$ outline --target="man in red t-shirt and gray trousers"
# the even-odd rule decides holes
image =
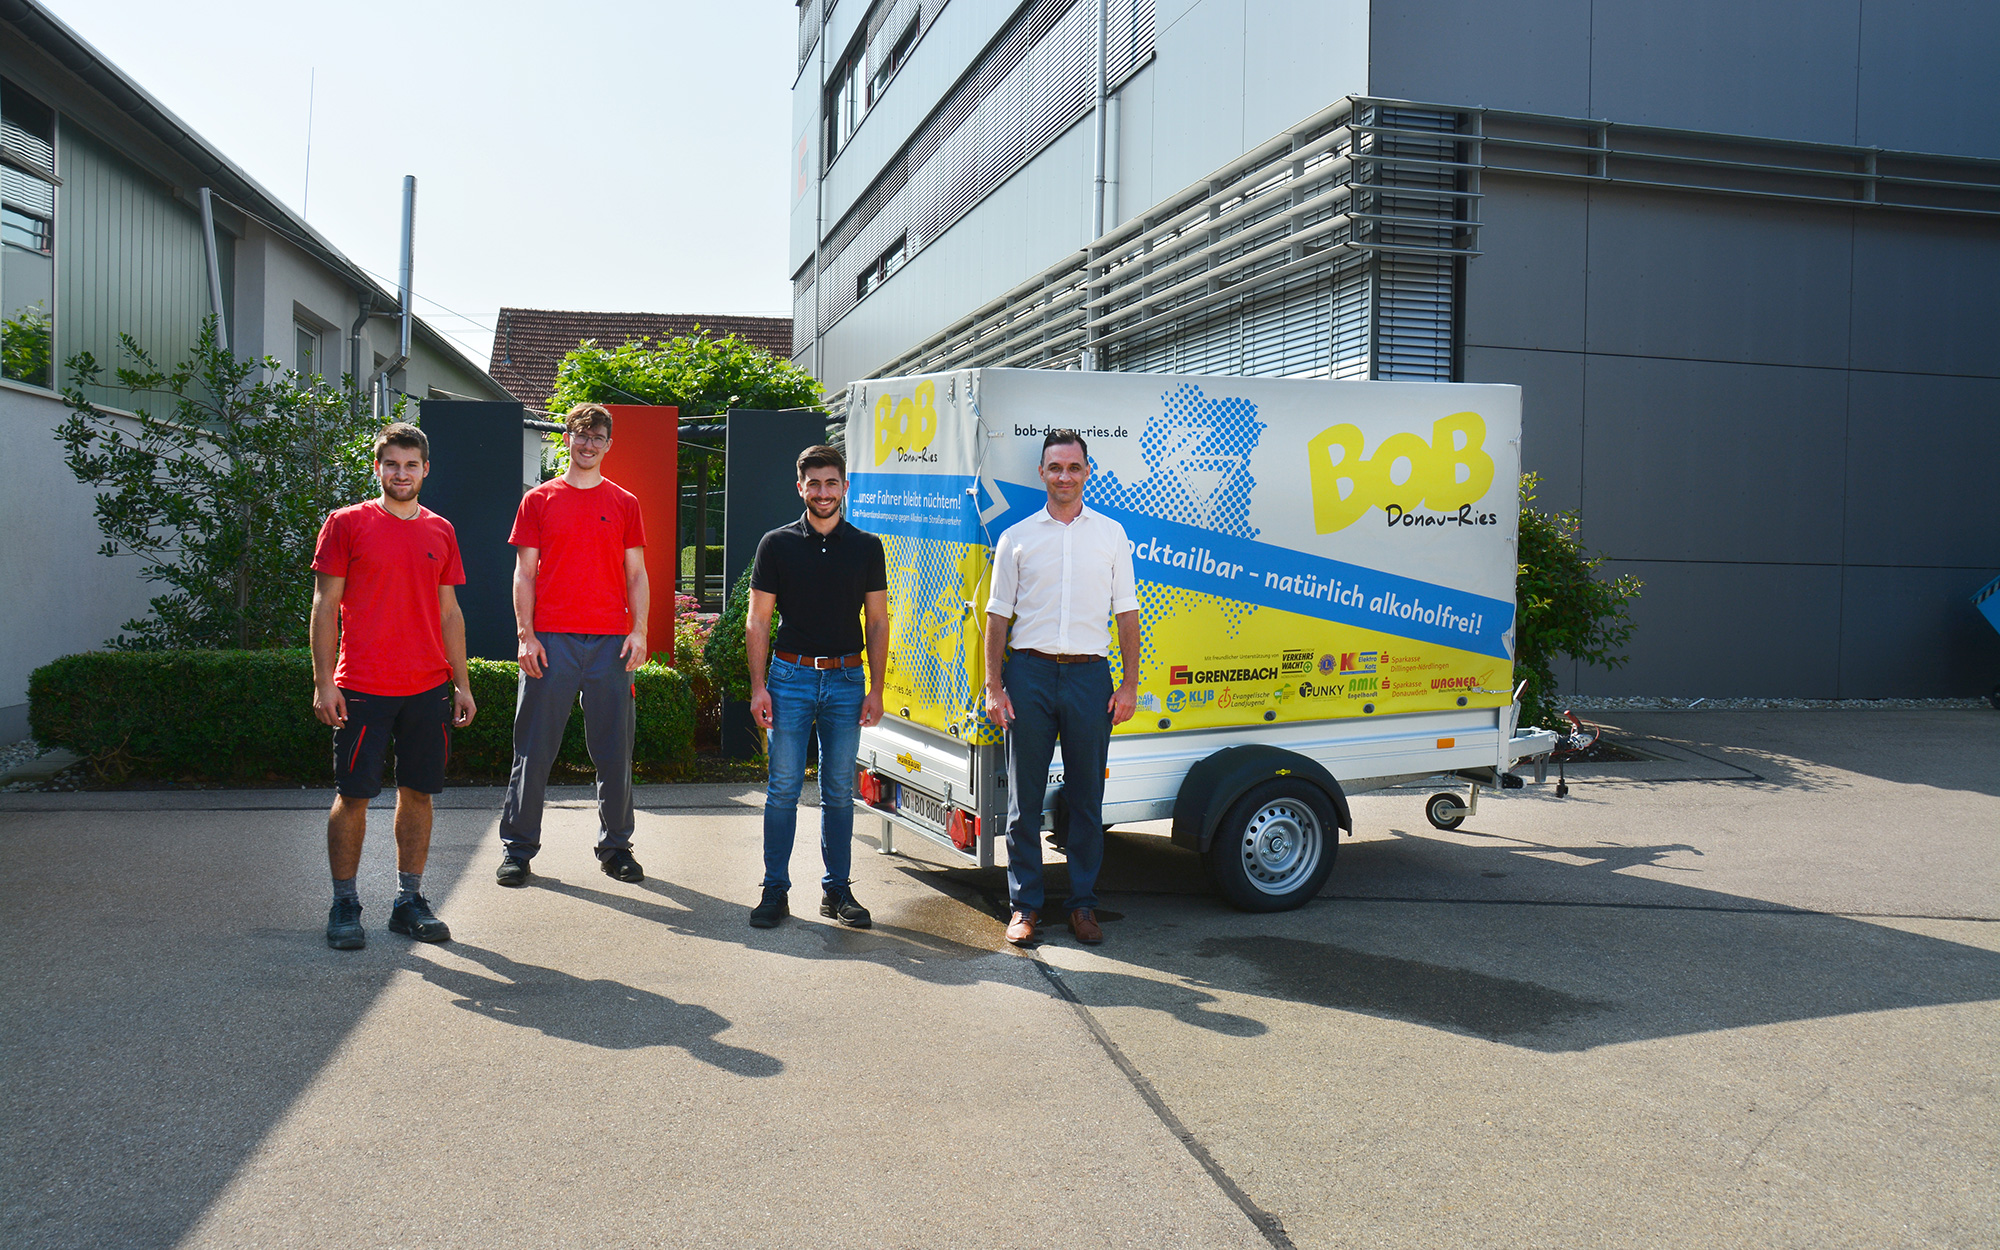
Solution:
[[[469,726],[476,710],[469,683],[464,622],[453,587],[466,582],[452,525],[417,502],[429,466],[427,437],[413,425],[397,422],[382,429],[374,443],[374,471],[382,490],[378,498],[331,512],[320,531],[313,563],[316,579],[309,633],[313,658],[316,717],[333,728],[337,794],[328,819],[328,852],[334,895],[326,936],[334,949],[360,949],[366,944],[355,883],[370,800],[379,794],[390,741],[395,742],[397,799],[393,824],[400,882],[388,927],[423,942],[445,942],[450,932],[420,893],[431,833],[434,795],[442,790],[453,726]]]
[[[523,495],[509,542],[518,549],[514,591],[520,673],[511,775],[500,824],[504,855],[495,877],[502,886],[524,886],[531,860],[540,847],[545,787],[566,726],[581,693],[588,750],[596,770],[600,830],[596,853],[605,874],[635,884],[645,877],[630,848],[634,824],[631,775],[635,732],[635,695],[630,673],[646,661],[650,588],[644,561],[644,532],[637,498],[602,475],[602,463],[612,440],[613,416],[600,404],[579,404],[567,413],[565,439],[571,457],[567,472]]]

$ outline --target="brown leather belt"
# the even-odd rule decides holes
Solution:
[[[1106,661],[1107,656],[1092,654],[1059,654],[1021,647],[1021,653],[1034,655],[1059,664],[1076,664]]]
[[[806,656],[780,651],[774,651],[776,658],[795,664],[822,670],[858,667],[863,663],[863,655],[859,653],[843,656]]]

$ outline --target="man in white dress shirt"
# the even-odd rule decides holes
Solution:
[[[1091,472],[1084,440],[1075,430],[1060,429],[1046,435],[1038,472],[1047,490],[1047,507],[1005,531],[996,546],[985,636],[986,709],[1007,731],[1010,806],[1007,839],[1011,917],[1006,937],[1017,946],[1036,940],[1044,904],[1040,827],[1049,766],[1059,740],[1063,758],[1069,878],[1068,926],[1079,941],[1092,946],[1102,941],[1094,889],[1103,854],[1102,800],[1111,729],[1135,712],[1140,662],[1139,614],[1130,545],[1121,524],[1082,505],[1082,492]],[[1109,622],[1115,615],[1124,679],[1114,691],[1108,667]]]

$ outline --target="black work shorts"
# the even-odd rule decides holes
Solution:
[[[443,788],[449,755],[454,701],[453,685],[448,681],[430,690],[410,696],[385,696],[342,690],[346,705],[346,724],[335,730],[333,742],[334,772],[340,796],[375,798],[383,789],[383,771],[392,739],[396,754],[396,779],[398,786],[427,794],[438,794]]]

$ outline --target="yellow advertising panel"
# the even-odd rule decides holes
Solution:
[[[1520,394],[1515,387],[984,370],[858,384],[848,432],[854,455],[849,518],[883,537],[888,556],[892,642],[886,706],[891,713],[971,742],[999,740],[983,713],[981,640],[992,544],[1046,502],[1035,473],[1045,433],[1067,427],[1084,435],[1093,471],[1084,502],[1125,528],[1141,605],[1140,713],[1118,732],[1141,733],[1508,704],[1511,699]]]

